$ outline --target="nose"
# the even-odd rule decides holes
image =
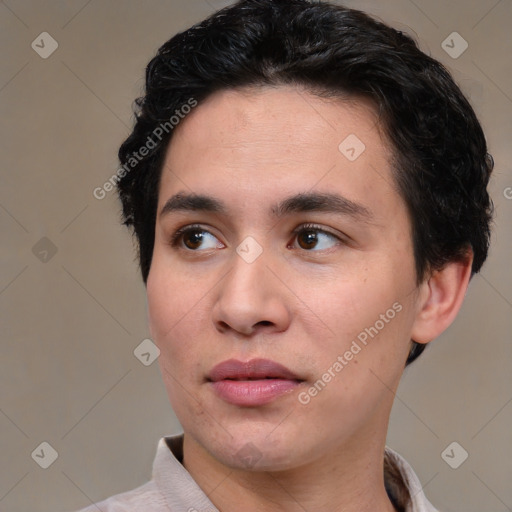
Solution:
[[[234,253],[232,258],[231,267],[219,284],[217,297],[213,309],[213,321],[218,331],[224,333],[231,331],[246,336],[251,336],[258,333],[269,334],[273,332],[281,332],[287,329],[290,321],[290,313],[287,302],[287,288],[277,276],[264,251],[256,260],[250,263],[244,260],[238,253]]]

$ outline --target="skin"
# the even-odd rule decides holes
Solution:
[[[394,396],[413,339],[424,344],[439,335],[452,322],[461,305],[469,279],[471,255],[463,262],[449,264],[417,286],[409,216],[404,203],[394,185],[390,164],[390,146],[379,127],[372,105],[364,100],[323,99],[295,86],[220,91],[202,103],[176,128],[166,156],[160,184],[153,259],[147,283],[150,331],[161,352],[159,360],[170,402],[184,430],[184,465],[218,509],[224,512],[235,511],[242,501],[245,511],[394,511],[383,486],[383,456],[388,422]],[[260,407],[241,407],[227,403],[216,395],[206,377],[217,363],[233,358],[243,361],[262,357],[281,363],[305,380],[297,388]],[[334,192],[366,208],[372,219],[316,211],[291,213],[276,220],[270,212],[272,205],[300,192]],[[297,398],[324,375],[364,329],[370,327],[397,302],[402,308],[307,405]],[[168,199],[178,192],[210,195],[224,202],[229,212],[177,211],[159,214]],[[355,134],[367,147],[355,161],[349,161],[337,147],[349,134]],[[264,251],[253,263],[247,263],[235,250],[248,235],[254,238]],[[203,240],[186,234],[174,246],[170,240],[179,228],[200,223]],[[307,223],[318,225],[319,231],[294,234],[295,229]],[[249,468],[242,453],[256,454]]]

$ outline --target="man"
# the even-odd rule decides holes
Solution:
[[[139,99],[135,129],[118,151],[122,166],[118,185],[126,225],[132,226],[139,244],[140,267],[147,291],[151,337],[160,349],[160,365],[170,401],[185,433],[160,440],[150,483],[96,505],[101,511],[268,511],[421,512],[434,511],[409,463],[385,445],[389,415],[403,369],[449,326],[459,311],[471,276],[479,271],[487,255],[492,205],[486,190],[493,163],[475,113],[442,65],[421,52],[409,37],[357,11],[326,3],[301,0],[244,0],[221,11],[165,43],[147,67],[145,96]]]

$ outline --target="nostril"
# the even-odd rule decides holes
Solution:
[[[221,332],[225,332],[225,331],[229,330],[229,326],[226,322],[222,321],[221,321],[217,324],[220,326]]]

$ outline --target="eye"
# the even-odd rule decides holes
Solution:
[[[216,237],[199,225],[191,225],[180,229],[174,234],[171,241],[171,245],[174,247],[180,245],[180,247],[188,250],[195,251],[203,245],[203,250],[222,248],[223,245]],[[210,239],[210,243],[204,246],[204,242]]]
[[[225,247],[212,233],[211,233],[199,225],[190,225],[180,229],[172,236],[171,243],[173,247],[179,247],[183,249],[196,252],[200,249],[205,250]],[[293,233],[297,239],[300,248],[309,251],[315,248],[315,252],[331,248],[341,243],[340,237],[323,229],[316,225],[312,224],[305,224],[296,229]],[[209,245],[203,245],[210,239]]]
[[[294,235],[296,235],[297,241],[301,249],[308,250],[308,251],[314,248],[317,250],[325,250],[333,247],[341,242],[341,239],[337,236],[313,224],[306,224],[301,226],[294,231]],[[330,244],[326,239],[328,239],[335,242]]]

